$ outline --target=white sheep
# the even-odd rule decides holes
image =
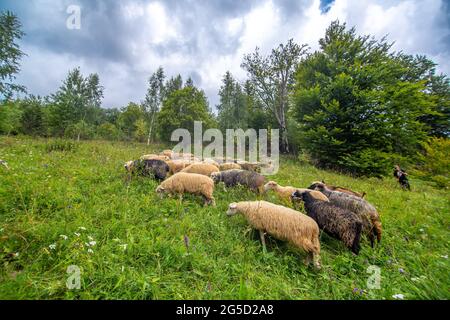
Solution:
[[[317,193],[316,197],[317,197],[324,201],[329,201],[329,200],[323,193],[303,188],[298,188],[290,186],[280,186],[277,182],[273,181],[268,181],[264,186],[264,191],[267,192],[271,190],[275,191],[281,199],[289,201],[291,200],[291,195],[296,191],[304,192],[305,191]]]
[[[219,169],[215,166],[211,164],[203,163],[193,163],[181,170],[181,172],[191,173],[195,173],[205,175],[209,177],[210,177],[213,172],[219,172]]]
[[[320,268],[320,253],[319,228],[316,222],[311,218],[299,212],[289,208],[264,201],[242,201],[244,202],[232,203],[228,207],[227,215],[231,216],[239,213],[243,214],[246,219],[251,226],[259,231],[262,244],[265,251],[265,244],[264,233],[266,232],[276,238],[282,240],[287,241],[298,248],[305,250],[308,254],[306,264],[309,264],[312,259],[316,268]]]
[[[214,186],[214,181],[210,178],[204,175],[193,173],[179,172],[168,178],[164,181],[157,187],[156,192],[162,197],[164,193],[168,193],[170,195],[174,194],[178,194],[181,201],[183,193],[197,194],[202,195],[205,200],[205,205],[210,204],[215,205],[215,201],[213,196]]]

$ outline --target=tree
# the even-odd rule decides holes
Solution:
[[[149,128],[147,141],[147,145],[149,145],[152,139],[152,135],[154,126],[155,119],[161,107],[164,96],[165,89],[164,85],[164,81],[165,77],[163,68],[159,67],[156,72],[152,74],[148,81],[149,85],[145,99],[143,105],[147,113],[150,125]]]
[[[43,102],[41,98],[35,96],[31,96],[21,101],[20,100],[21,115],[20,120],[22,133],[35,136],[38,135],[44,135],[46,132],[44,124]]]
[[[309,55],[299,64],[296,74],[293,115],[300,125],[302,146],[320,166],[344,170],[358,175],[379,176],[386,174],[393,161],[414,155],[420,142],[426,137],[427,127],[419,118],[431,112],[433,103],[425,91],[424,81],[408,81],[404,65],[395,53],[390,52],[391,44],[384,38],[378,41],[371,36],[357,36],[354,28],[347,30],[346,25],[335,21],[328,27],[324,38],[319,40],[321,50]]]
[[[218,113],[218,121],[222,130],[240,128],[244,129],[248,127],[248,121],[247,123],[248,114],[246,107],[246,100],[240,84],[235,80],[229,71],[227,71],[222,80],[223,84],[219,90],[220,104],[216,106]]]
[[[142,142],[144,139],[146,135],[146,131],[147,125],[144,119],[142,118],[138,118],[140,119],[136,120],[135,125],[134,123],[135,128],[134,132],[134,136],[137,141]]]
[[[8,101],[0,106],[0,132],[7,135],[14,134],[19,134],[21,127],[21,121],[22,111],[19,107],[17,102],[12,101]]]
[[[13,92],[25,92],[25,87],[20,85],[14,84],[13,82],[16,77],[16,75],[20,70],[19,60],[25,55],[21,50],[17,42],[19,40],[26,34],[21,30],[22,26],[16,15],[8,11],[0,13],[0,91],[0,95],[7,99],[8,99],[12,96]]]
[[[167,81],[166,82],[164,87],[165,87],[164,95],[162,100],[166,99],[169,96],[174,92],[178,90],[182,89],[183,85],[183,81],[181,76],[179,73],[176,77],[172,77]]]
[[[158,123],[160,135],[163,140],[167,142],[170,141],[171,134],[175,129],[184,128],[189,130],[193,135],[194,121],[202,121],[204,128],[209,128],[214,126],[214,120],[208,108],[208,103],[203,91],[201,91],[194,87],[186,87],[173,92],[164,100],[162,108],[158,115]]]
[[[270,55],[266,57],[261,55],[258,46],[254,53],[245,55],[241,67],[246,70],[260,100],[267,109],[271,110],[278,123],[281,133],[281,150],[285,152],[289,152],[289,147],[287,122],[286,118],[289,107],[288,95],[292,85],[294,72],[299,60],[306,52],[307,45],[298,45],[291,39],[285,44],[280,44],[277,48],[273,49]]]
[[[95,120],[94,116],[100,106],[101,100],[103,96],[103,87],[100,86],[98,74],[90,74],[88,77],[84,78],[79,68],[75,68],[69,72],[67,77],[57,92],[50,97],[51,105],[51,127],[55,135],[63,135],[65,129],[71,125],[78,123],[82,120],[88,124],[93,124]]]
[[[145,114],[143,108],[135,103],[130,102],[127,106],[121,109],[121,114],[119,115],[118,122],[119,126],[124,133],[127,139],[131,139],[135,137],[136,123],[139,119],[145,119]]]

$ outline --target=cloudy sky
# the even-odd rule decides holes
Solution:
[[[22,59],[22,69],[16,81],[27,86],[30,93],[44,95],[54,92],[66,75],[69,69],[79,66],[84,74],[96,72],[100,75],[101,83],[105,87],[103,107],[120,107],[131,101],[140,102],[145,96],[147,79],[158,66],[163,66],[168,76],[180,73],[184,79],[190,76],[196,85],[204,90],[212,107],[218,103],[217,93],[224,73],[228,70],[242,82],[247,76],[240,66],[243,55],[253,51],[257,45],[265,54],[278,44],[292,38],[299,43],[307,43],[314,51],[318,46],[318,41],[331,21],[337,19],[357,28],[357,33],[374,35],[379,38],[387,34],[390,41],[395,41],[394,49],[413,54],[425,54],[439,64],[438,70],[450,76],[450,6],[447,0],[366,0],[244,0],[162,1],[127,0],[121,1],[99,0],[1,0],[0,10],[8,9],[16,13],[21,21],[26,35],[21,42],[21,47],[28,55]],[[81,9],[81,29],[68,29],[65,24],[70,15],[66,11],[70,5],[78,5]]]

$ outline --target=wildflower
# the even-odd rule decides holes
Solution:
[[[89,248],[87,251],[89,253],[93,253],[93,250]]]
[[[442,258],[447,259],[448,259],[448,255],[441,255]]]
[[[63,240],[67,240],[68,238],[68,236],[64,235],[60,235],[60,236]]]
[[[49,249],[54,250],[56,248],[56,244],[51,244],[50,246],[49,244]]]
[[[17,252],[13,254],[14,257],[18,257],[19,256],[19,252]]]
[[[94,241],[93,237],[89,236],[88,235],[88,239],[92,241],[93,239]]]
[[[85,231],[88,230],[86,228],[81,226],[82,227],[77,228],[80,230]]]
[[[395,299],[403,300],[404,299],[404,295],[402,294],[394,294],[392,297]]]
[[[90,241],[89,244],[91,246],[95,246],[96,245],[96,241]]]
[[[75,232],[74,234],[78,237],[80,236],[80,233]]]
[[[404,273],[404,269],[400,268],[397,270],[401,273]]]
[[[121,244],[118,246],[121,246],[124,251],[127,249],[127,244]]]
[[[420,232],[424,232],[424,229],[422,228],[419,229]]]

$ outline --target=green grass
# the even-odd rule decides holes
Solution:
[[[221,185],[215,189],[216,207],[203,207],[200,197],[188,196],[181,202],[176,198],[159,199],[154,191],[158,183],[148,178],[136,178],[126,184],[123,163],[148,152],[162,150],[162,146],[148,147],[142,144],[95,141],[75,144],[19,137],[0,137],[0,158],[8,162],[10,170],[0,167],[0,299],[312,299],[392,299],[393,294],[404,294],[405,299],[450,299],[449,245],[449,192],[436,189],[417,179],[411,178],[412,192],[401,191],[394,179],[357,179],[299,164],[294,159],[282,158],[279,174],[268,178],[281,184],[305,187],[314,180],[323,179],[327,182],[367,192],[367,199],[378,207],[384,228],[382,243],[372,250],[365,240],[360,254],[356,257],[339,242],[325,235],[321,234],[322,258],[322,271],[317,271],[303,264],[304,255],[285,244],[272,238],[268,238],[268,252],[264,255],[256,232],[251,231],[242,216],[228,218],[225,213],[229,202],[259,198],[245,189],[230,189],[225,192]],[[68,265],[78,265],[81,270],[81,290],[66,289]],[[366,283],[369,276],[367,269],[372,264],[381,269],[381,289],[368,289]],[[279,202],[272,193],[265,196],[268,201]],[[354,288],[365,289],[364,293],[353,293]],[[95,246],[85,246],[88,241],[96,241]],[[189,237],[189,247],[185,245],[184,236]]]

